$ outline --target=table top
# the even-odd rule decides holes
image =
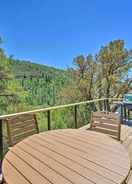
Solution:
[[[103,134],[90,131],[86,130],[84,131],[72,129],[66,129],[62,130],[55,130],[49,131],[31,136],[28,138],[17,144],[9,150],[4,159],[2,169],[3,174],[5,179],[8,184],[73,184],[120,184],[124,181],[127,176],[130,169],[130,163],[127,151],[125,149],[119,142]]]

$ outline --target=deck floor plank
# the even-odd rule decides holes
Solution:
[[[8,162],[10,162],[13,166],[14,167],[18,169],[16,170],[19,170],[21,174],[23,174],[24,177],[33,184],[39,183],[40,184],[40,183],[43,184],[41,183],[46,184],[51,184],[48,180],[38,173],[35,169],[31,167],[21,159],[14,154],[10,151],[9,155],[8,153],[8,158],[6,158]],[[19,182],[19,181],[18,179],[18,183],[15,183],[14,178],[12,181],[10,178],[10,182],[7,183],[9,183],[18,184]],[[5,177],[5,172],[4,175]],[[36,177],[37,176],[39,177]],[[5,179],[6,181],[6,178]]]
[[[87,179],[90,181],[97,183],[99,180],[100,182],[100,184],[102,184],[101,182],[108,184],[109,184],[113,183],[108,179],[103,176],[98,174],[92,170],[85,167],[84,166],[77,163],[70,159],[68,159],[65,157],[57,154],[53,151],[50,151],[49,149],[39,146],[37,146],[38,150],[33,150],[35,149],[31,148],[32,144],[31,146],[24,144],[19,147],[21,148],[27,152],[30,153],[31,150],[31,155],[37,159],[39,159],[41,156],[41,160],[45,165],[45,161],[49,166],[49,167],[57,171],[61,174],[62,172],[62,170],[61,171],[56,168],[56,165],[58,165],[61,169],[65,170],[65,168],[68,168],[70,170],[71,176],[73,172],[78,174],[78,175]],[[64,174],[65,178],[67,174]]]
[[[120,151],[122,150],[119,150],[116,148],[117,144],[112,147],[108,146],[110,145],[104,145],[106,146],[102,145],[102,143],[96,139],[98,139],[98,136],[92,143],[92,141],[88,139],[87,140],[85,135],[85,140],[80,134],[77,137],[76,134],[70,134],[68,132],[66,133],[61,132],[63,133],[59,133],[59,135],[63,136],[63,139],[67,139],[72,138],[74,142],[79,143],[80,143],[80,144],[85,146],[85,148],[88,148],[93,151],[99,151],[97,152],[101,151],[102,154],[104,151],[104,154],[110,152],[111,156],[114,156],[115,158],[119,156],[116,155],[119,154],[121,155]],[[124,158],[121,158],[122,162]],[[58,136],[57,133],[56,135]],[[68,136],[65,135],[67,135],[68,133]]]
[[[58,143],[64,144],[62,145],[67,145],[67,149],[72,148],[74,149],[76,153],[80,152],[80,154],[85,156],[85,158],[87,158],[91,160],[93,160],[93,162],[98,163],[104,165],[109,169],[116,170],[118,170],[119,174],[124,172],[125,175],[126,168],[128,167],[129,160],[128,162],[121,162],[121,158],[117,163],[117,159],[113,159],[112,156],[113,154],[109,153],[111,152],[108,152],[104,154],[103,150],[96,150],[97,151],[90,150],[90,148],[85,148],[84,144],[83,146],[79,143],[76,142],[72,139],[68,139],[65,135],[65,139],[64,137],[57,134],[57,135],[53,133],[54,134],[50,134],[50,133],[44,136],[42,134],[38,135],[42,137],[42,139],[48,138],[46,139],[49,140],[54,140],[56,145],[56,141]],[[100,151],[101,151],[103,152],[101,153]],[[108,159],[109,156],[109,161]],[[87,147],[87,143],[86,146]]]
[[[5,159],[4,162],[4,173],[7,177],[6,176],[6,181],[7,183],[11,183],[12,180],[14,183],[23,184],[31,184],[31,182],[26,179],[22,173],[21,173],[13,166]]]
[[[71,167],[73,163],[74,165],[75,163],[82,167],[91,171],[102,177],[103,177],[111,181],[111,180],[116,182],[118,178],[120,181],[121,176],[120,175],[110,171],[89,161],[82,158],[78,156],[72,154],[74,153],[69,150],[68,149],[64,151],[64,149],[58,149],[60,148],[56,146],[52,146],[48,144],[47,144],[41,140],[35,141],[37,140],[32,140],[34,141],[28,141],[27,145],[33,148],[34,146],[37,147],[37,151],[43,154],[44,149],[46,153],[46,154],[61,163],[65,165],[65,163],[69,163],[68,167]],[[63,157],[63,159],[58,159],[61,157]],[[63,162],[64,160],[65,158],[65,162]],[[91,175],[90,177],[92,177]]]

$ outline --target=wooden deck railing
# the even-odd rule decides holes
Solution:
[[[5,120],[12,117],[17,116],[29,114],[35,114],[41,112],[47,113],[47,127],[49,131],[51,128],[51,111],[60,109],[73,107],[74,109],[74,128],[78,128],[77,115],[77,110],[80,105],[89,104],[100,102],[103,102],[104,104],[105,109],[103,110],[107,110],[106,107],[106,102],[107,100],[112,101],[120,101],[123,99],[115,98],[104,98],[100,99],[97,99],[86,101],[75,103],[63,105],[61,105],[45,108],[33,110],[24,112],[20,112],[11,114],[5,115],[0,116],[0,153],[3,149],[2,136],[2,124],[4,121]]]
[[[54,106],[46,108],[39,109],[28,111],[15,113],[6,115],[2,115],[0,116],[0,120],[2,120],[13,117],[14,116],[28,114],[34,114],[40,112],[48,112],[54,110],[63,109],[61,108],[75,107],[75,112],[76,110],[76,108],[77,106],[87,104],[94,103],[102,101],[103,101],[105,104],[106,100],[118,101],[122,101],[122,99],[120,98],[104,98],[100,99],[97,99],[86,101],[69,104],[63,105]]]

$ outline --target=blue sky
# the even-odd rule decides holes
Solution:
[[[130,0],[58,0],[1,0],[0,11],[0,34],[4,40],[3,48],[4,47],[8,55],[13,55],[17,58],[30,60],[34,62],[45,64],[61,68],[65,68],[72,65],[73,57],[74,57],[80,54],[84,54],[95,53],[99,50],[100,46],[105,44],[111,40],[120,38],[125,40],[127,48],[132,48],[132,1]]]

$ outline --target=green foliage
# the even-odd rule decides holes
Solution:
[[[37,120],[40,133],[41,132],[48,130],[47,129],[47,118],[46,113],[38,113],[36,114],[37,116]]]
[[[7,57],[2,48],[0,48],[0,114],[5,114],[17,111],[22,111],[22,109],[26,109],[27,104],[26,103],[26,96],[28,96],[28,92],[23,90],[22,86],[20,86],[19,82],[16,80],[11,69],[12,65],[11,64],[11,58]],[[0,42],[1,44],[1,40],[0,38]]]
[[[12,66],[11,69],[15,76],[15,77],[19,82],[19,83],[24,90],[28,92],[28,96],[26,98],[27,103],[31,106],[38,106],[42,105],[43,107],[46,106],[51,106],[59,103],[58,91],[60,91],[60,90],[68,79],[66,72],[67,71],[60,70],[52,67],[48,67],[43,65],[36,64],[24,61],[12,60],[11,63]]]
[[[98,77],[97,80],[98,82],[98,78],[101,77],[100,84],[101,89],[100,90],[104,97],[108,98],[113,97],[118,97],[124,93],[129,87],[129,81],[126,77],[126,75],[127,75],[131,65],[130,52],[124,46],[124,41],[122,40],[114,40],[107,44],[106,46],[102,47],[96,57],[97,61],[98,68],[100,68],[101,76],[96,76]],[[126,89],[126,86],[122,92],[121,88],[122,90],[124,86],[124,84],[128,86]],[[109,110],[109,108],[108,103],[107,101],[107,106]]]
[[[60,111],[53,111],[52,114],[52,125],[51,123],[52,129],[58,129],[67,128],[67,125],[65,121],[66,121],[64,114],[64,112]]]

